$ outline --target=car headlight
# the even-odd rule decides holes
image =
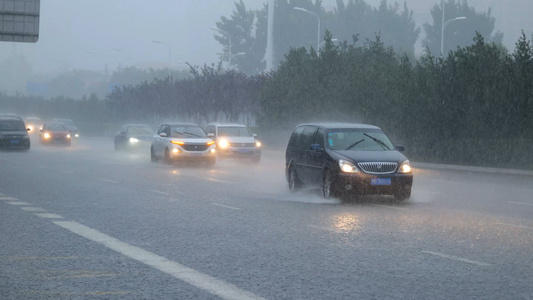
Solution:
[[[230,146],[229,142],[226,140],[223,139],[219,141],[218,146],[222,148],[226,148]]]
[[[408,160],[406,160],[401,164],[399,169],[398,172],[406,174],[407,173],[411,173],[412,171],[412,169]]]
[[[67,139],[70,139],[71,137],[70,133],[69,135],[68,133],[66,136]]]
[[[342,172],[349,173],[355,173],[359,172],[358,168],[352,163],[348,161],[343,160],[339,160],[339,166]]]
[[[78,138],[79,136],[78,132],[77,134],[76,132],[75,137]]]
[[[33,129],[33,125],[28,125],[28,126],[27,129],[28,127],[30,134],[32,132],[34,128]]]
[[[132,143],[137,143],[140,141],[136,138],[132,137],[128,140]]]
[[[47,139],[51,137],[49,133],[44,133],[44,138]]]
[[[261,145],[262,145],[260,141],[256,141],[255,145],[257,146],[255,147],[261,147]]]

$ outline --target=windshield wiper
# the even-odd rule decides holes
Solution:
[[[196,137],[200,137],[200,135],[195,134],[187,132],[183,132],[186,134]]]
[[[371,136],[366,133],[364,133],[362,134],[370,138],[381,146],[385,149],[390,150],[390,148],[381,140],[372,136]]]
[[[349,150],[356,146],[358,144],[364,141],[366,139],[362,139],[352,144],[345,149],[345,150]]]

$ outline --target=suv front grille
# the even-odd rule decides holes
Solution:
[[[231,143],[231,146],[234,147],[255,147],[255,143]]]
[[[182,146],[186,151],[205,151],[208,147],[205,143],[203,144],[186,144]]]
[[[358,163],[359,168],[364,172],[366,173],[373,174],[387,174],[392,173],[396,170],[398,163],[394,162],[360,162],[362,163]]]

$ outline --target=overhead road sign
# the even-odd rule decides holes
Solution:
[[[40,4],[40,0],[0,0],[0,41],[36,43],[39,37],[39,24]]]

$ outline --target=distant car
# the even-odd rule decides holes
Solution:
[[[53,144],[58,143],[63,144],[69,146],[71,145],[71,134],[65,124],[60,122],[45,122],[40,132],[40,142],[43,144]]]
[[[30,138],[28,133],[29,129],[25,125],[24,121],[19,117],[15,115],[0,115],[0,149],[5,150],[21,150],[26,151],[30,149]]]
[[[36,117],[26,117],[24,121],[26,126],[29,130],[28,133],[33,136],[37,137],[39,133],[41,128],[42,128],[43,122],[40,118]]]
[[[154,132],[152,128],[148,125],[144,124],[126,124],[117,132],[114,138],[114,150],[129,150],[142,149],[146,147],[147,151],[151,145],[153,138]]]
[[[189,123],[164,123],[159,126],[155,135],[150,149],[151,155],[151,161],[155,162],[162,159],[167,163],[192,161],[195,162],[204,162],[209,166],[216,164],[216,147],[215,143],[211,138],[207,137],[203,130],[197,124]]]
[[[261,142],[257,140],[257,135],[252,133],[247,126],[243,124],[229,123],[210,123],[205,126],[204,131],[208,136],[213,138],[217,146],[217,152],[219,157],[227,157],[249,159],[255,162],[260,161],[261,153]]]
[[[400,151],[404,150],[403,146],[395,146],[379,127],[363,124],[341,123],[306,123],[296,127],[290,138],[286,151],[285,174],[291,191],[295,191],[304,184],[320,186],[322,190],[322,195],[326,198],[342,196],[346,194],[358,195],[391,194],[399,201],[410,198],[413,177],[409,161]]]
[[[79,131],[77,127],[78,126],[75,126],[73,121],[70,119],[64,119],[58,118],[51,121],[55,122],[59,122],[64,123],[67,128],[70,132],[71,134],[71,138],[75,139],[79,138]]]

